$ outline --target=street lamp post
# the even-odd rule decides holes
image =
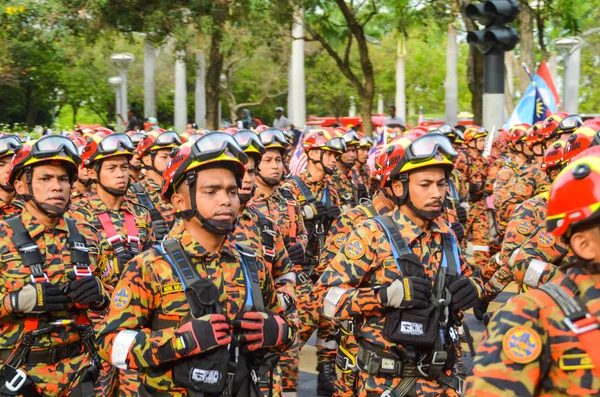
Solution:
[[[120,112],[121,106],[121,91],[122,81],[120,77],[112,77],[108,78],[108,80],[109,84],[114,88],[115,92],[115,115],[116,119],[115,130],[117,129],[120,124],[120,122],[118,114]]]
[[[563,93],[563,110],[570,114],[578,114],[578,99],[580,75],[580,69],[581,49],[585,42],[581,37],[566,37],[556,39],[552,41],[553,46],[560,50],[564,58],[564,70]]]
[[[110,58],[112,63],[119,68],[121,83],[120,107],[121,111],[117,113],[121,113],[122,117],[126,117],[128,108],[127,91],[127,70],[129,66],[135,59],[134,55],[129,53],[119,53],[113,54]]]

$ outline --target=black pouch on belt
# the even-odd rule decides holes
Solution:
[[[416,308],[396,310],[386,314],[384,328],[384,336],[388,341],[405,346],[412,346],[420,348],[433,348],[438,337],[441,309],[433,305],[426,308]]]

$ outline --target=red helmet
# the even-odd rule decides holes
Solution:
[[[265,147],[262,144],[259,136],[254,131],[246,129],[241,129],[233,135],[234,138],[238,144],[248,156],[252,156],[257,163],[261,161],[262,156],[266,151]]]
[[[546,229],[556,236],[565,235],[569,237],[573,228],[592,218],[597,216],[600,208],[600,157],[592,156],[586,156],[570,163],[557,177],[551,187],[548,202],[548,210],[546,220]]]
[[[107,136],[110,135],[114,133],[114,131],[108,128],[102,127],[98,127],[100,128],[96,128],[94,134],[103,134],[103,136]]]
[[[412,141],[419,137],[420,137],[430,132],[426,127],[422,126],[418,126],[412,128],[404,133],[400,138],[406,138]]]
[[[567,163],[583,151],[592,146],[596,146],[600,144],[600,136],[598,132],[600,128],[592,128],[588,126],[582,126],[576,130],[576,132],[570,135],[567,140],[563,161]]]
[[[522,124],[517,124],[510,128],[508,135],[508,144],[513,150],[516,149],[516,145],[520,143],[524,143],[526,139],[528,129],[532,126],[523,122]]]
[[[238,186],[240,186],[245,172],[245,165],[248,160],[247,156],[234,138],[227,134],[219,132],[216,132],[203,136],[195,142],[190,141],[180,146],[171,153],[171,158],[163,174],[163,182],[161,194],[165,200],[169,201],[178,185],[183,181],[186,174],[208,164],[222,163],[224,167],[231,167],[234,172]]]
[[[137,148],[140,142],[148,136],[147,132],[141,131],[137,132],[133,131],[132,133],[131,131],[126,134],[130,137],[130,138],[135,148],[136,147]]]
[[[560,140],[555,142],[551,147],[546,150],[544,154],[543,161],[541,164],[541,169],[547,173],[550,169],[564,165],[563,159],[564,151],[566,145],[565,141]]]
[[[527,146],[531,149],[535,144],[542,143],[545,141],[546,137],[542,133],[543,127],[546,121],[538,121],[527,130],[526,137],[526,142]]]
[[[13,186],[14,181],[19,178],[23,171],[30,169],[32,165],[48,162],[58,162],[65,165],[71,182],[76,180],[78,172],[78,168],[81,163],[81,159],[79,155],[78,150],[74,143],[66,137],[55,135],[49,135],[36,140],[32,140],[24,144],[15,153],[10,164],[8,174],[8,185]]]
[[[121,156],[126,156],[129,158],[133,157],[134,146],[129,136],[124,133],[116,133],[103,138],[98,135],[88,138],[82,152],[81,157],[83,164],[86,168],[90,168],[100,160],[112,157]]]
[[[233,135],[239,131],[240,130],[236,127],[228,127],[223,130],[224,133],[231,135]]]
[[[560,112],[547,117],[544,121],[542,128],[540,132],[544,139],[545,140],[555,137],[557,135],[557,131],[561,122],[567,115],[566,113]]]
[[[472,141],[482,137],[486,137],[488,135],[488,131],[483,127],[475,125],[472,125],[465,130],[463,136],[464,134],[464,142],[468,144]]]
[[[312,131],[305,136],[302,143],[304,150],[307,152],[313,149],[317,149],[322,150],[335,152],[341,154],[345,151],[345,145],[344,140],[340,137],[330,128],[321,128]]]
[[[264,131],[270,128],[269,126],[263,124],[258,126],[253,130],[257,133],[258,134],[259,134]]]
[[[135,156],[140,159],[144,156],[154,151],[162,149],[168,149],[178,147],[182,143],[178,135],[175,131],[166,131],[161,133],[154,130],[147,134],[147,137],[140,141],[134,153]]]
[[[367,136],[362,136],[358,144],[358,148],[371,148],[373,145],[373,141],[371,137]]]
[[[359,134],[355,131],[350,129],[350,130],[346,132],[341,134],[341,138],[342,137],[347,148],[350,146],[358,146],[359,143],[361,138]],[[339,128],[334,130],[337,131],[335,132],[340,133],[340,129]]]

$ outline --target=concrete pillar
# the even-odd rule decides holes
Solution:
[[[580,73],[581,45],[578,45],[565,54],[564,69],[564,94],[563,99],[564,105],[563,107],[564,111],[570,114],[578,114],[578,100]]]
[[[356,115],[356,107],[355,98],[354,96],[350,96],[349,116],[350,117],[355,117]]]
[[[150,43],[146,42],[144,44],[144,118],[152,117],[156,117],[156,105],[155,82],[155,54],[156,50]]]
[[[286,110],[287,114],[284,113],[288,119],[293,120],[293,96],[292,73],[292,58],[290,55],[290,62],[288,66],[288,87],[287,106]],[[274,120],[269,119],[268,124],[272,122]]]
[[[126,121],[128,120],[127,115],[128,108],[127,89],[127,68],[120,68],[119,73],[121,79],[121,83],[120,106],[120,112],[122,116]]]
[[[296,15],[292,31],[293,42],[292,43],[292,54],[290,79],[292,91],[292,106],[289,107],[288,114],[293,125],[297,128],[304,128],[306,121],[306,103],[305,82],[304,59],[304,29],[301,15]]]
[[[404,51],[401,39],[399,39],[397,49],[396,72],[395,78],[396,80],[396,92],[395,99],[396,115],[401,118],[406,125],[406,107],[405,78]]]
[[[187,109],[186,86],[186,67],[184,59],[185,54],[182,50],[176,53],[175,66],[175,71],[174,75],[175,83],[174,114],[174,128],[179,133],[185,132],[187,123]]]
[[[384,114],[384,105],[383,94],[381,93],[378,94],[377,109],[377,113],[380,114]]]
[[[195,121],[198,126],[202,128],[206,127],[206,86],[205,88],[206,71],[205,56],[203,50],[198,50],[196,53],[196,73],[195,96]]]

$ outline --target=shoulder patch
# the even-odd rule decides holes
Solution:
[[[550,247],[555,244],[555,237],[544,230],[539,233],[537,238],[539,246],[542,247],[546,248]]]
[[[132,294],[130,288],[127,286],[123,286],[114,292],[113,298],[111,303],[111,307],[116,310],[122,310],[128,307],[131,300]]]
[[[509,181],[513,173],[508,169],[503,169],[499,171],[498,175],[498,179],[502,180],[503,181]]]
[[[343,244],[346,238],[346,234],[342,233],[338,233],[340,234],[337,234],[334,240],[334,244],[339,250]]]
[[[517,226],[517,231],[521,234],[525,235],[530,233],[532,231],[533,227],[533,226],[530,221],[523,220],[519,222]]]
[[[359,259],[363,257],[365,253],[365,247],[362,241],[357,238],[353,238],[353,239],[346,241],[345,249],[344,251],[346,256],[350,259],[355,260]]]
[[[534,330],[532,328],[523,326],[516,326],[507,331],[503,339],[503,353],[512,361],[519,364],[527,364],[532,362],[540,356],[542,349],[542,344],[540,335]]]
[[[518,193],[519,194],[523,194],[527,191],[525,190],[527,189],[525,184],[521,182],[518,182],[514,187],[514,192]]]

